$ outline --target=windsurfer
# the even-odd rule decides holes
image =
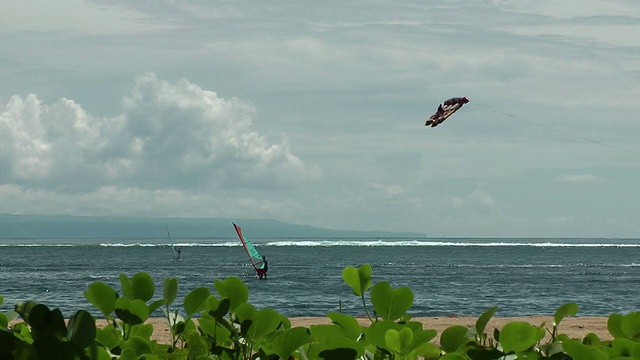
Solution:
[[[261,279],[267,279],[268,263],[266,257],[263,257],[263,263],[261,268],[256,268],[257,274],[260,280]]]

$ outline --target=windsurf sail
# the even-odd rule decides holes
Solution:
[[[168,226],[166,227],[167,233],[169,238],[172,251],[173,252],[174,260],[178,260],[179,259],[179,255],[174,245],[169,231]]]
[[[435,127],[443,122],[461,108],[465,104],[469,102],[469,99],[466,97],[455,97],[457,98],[452,98],[445,101],[439,105],[437,111],[426,121],[425,126]]]
[[[249,259],[253,266],[256,270],[264,268],[264,264],[263,257],[249,240],[244,237],[243,234],[242,229],[234,223],[232,223],[245,250]]]

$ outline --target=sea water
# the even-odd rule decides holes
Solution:
[[[0,311],[7,311],[20,302],[34,300],[59,309],[68,317],[81,308],[100,315],[85,298],[83,293],[92,282],[101,281],[121,291],[119,274],[131,277],[138,272],[149,272],[156,284],[156,299],[161,298],[164,278],[176,277],[179,285],[178,304],[189,291],[201,286],[210,287],[215,295],[214,282],[232,276],[242,279],[249,289],[249,302],[258,308],[270,307],[287,316],[323,316],[328,312],[341,310],[352,315],[364,315],[361,301],[342,280],[342,271],[346,266],[372,265],[373,284],[386,280],[395,288],[407,285],[414,293],[414,303],[409,312],[415,316],[479,315],[491,306],[498,306],[497,316],[552,315],[559,306],[567,302],[577,302],[582,316],[603,316],[640,310],[640,239],[384,239],[252,239],[257,248],[269,261],[268,280],[257,280],[238,239],[176,239],[181,250],[181,260],[175,261],[171,247],[165,239],[2,240],[0,244],[0,296],[5,297]]]

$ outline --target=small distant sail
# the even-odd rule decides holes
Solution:
[[[233,222],[234,227],[251,263],[256,270],[265,268],[264,267],[263,257],[250,241],[243,236],[242,229]]]
[[[169,231],[168,226],[166,228],[173,254],[174,258],[174,260],[178,260],[179,258],[179,253],[177,252],[172,240],[172,238]]]

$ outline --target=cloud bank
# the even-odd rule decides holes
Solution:
[[[236,98],[225,99],[184,79],[174,83],[161,80],[152,72],[135,77],[132,91],[122,102],[124,112],[117,116],[108,118],[94,117],[73,100],[64,98],[52,104],[45,104],[34,94],[11,97],[0,114],[0,184],[35,190],[52,190],[66,192],[89,192],[109,186],[155,190],[159,189],[228,188],[288,188],[305,181],[317,179],[321,174],[316,166],[306,164],[292,152],[284,135],[281,143],[270,143],[266,137],[252,130],[252,122],[257,112],[251,104]]]

